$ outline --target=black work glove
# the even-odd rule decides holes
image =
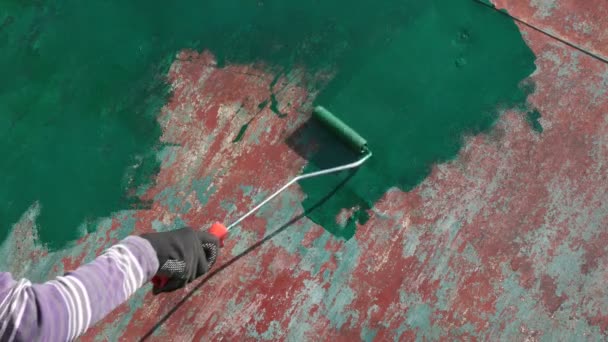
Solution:
[[[215,262],[219,254],[220,245],[218,240],[215,236],[203,231],[199,231],[189,228],[184,228],[167,232],[143,234],[141,237],[149,241],[156,252],[159,262],[159,269],[156,275],[161,277],[165,277],[170,280],[160,288],[154,287],[152,293],[170,292],[183,287],[208,271]]]

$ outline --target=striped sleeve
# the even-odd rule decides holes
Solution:
[[[33,284],[25,279],[14,281],[9,273],[0,273],[0,341],[61,341],[72,340],[81,334],[123,302],[154,275],[158,269],[158,260],[155,251],[147,240],[132,235],[107,250],[93,261],[80,267],[74,271],[42,284]]]

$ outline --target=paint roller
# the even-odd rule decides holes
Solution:
[[[217,237],[220,241],[220,245],[223,246],[223,242],[231,229],[238,225],[245,219],[254,213],[293,184],[304,179],[312,178],[351,169],[357,168],[370,158],[372,154],[368,147],[366,140],[353,129],[322,106],[317,106],[313,111],[313,117],[326,129],[341,140],[347,146],[361,156],[359,159],[350,163],[330,168],[303,174],[296,176],[285,184],[231,224],[225,225],[219,222],[214,223],[207,232]],[[151,280],[155,288],[163,288],[170,278],[161,276],[156,276]]]

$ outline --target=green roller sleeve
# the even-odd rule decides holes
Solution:
[[[346,143],[346,144],[357,152],[362,153],[368,152],[367,141],[354,130],[322,106],[317,106],[313,112],[313,116],[321,123]]]

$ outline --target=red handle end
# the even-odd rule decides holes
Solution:
[[[158,289],[162,288],[166,285],[169,280],[169,278],[165,276],[162,276],[156,275],[152,278],[151,282],[152,282],[154,288]]]
[[[227,227],[223,224],[219,222],[215,222],[208,231],[211,234],[215,236],[219,239],[220,243],[220,246],[223,247],[223,242],[228,233],[228,231]]]

